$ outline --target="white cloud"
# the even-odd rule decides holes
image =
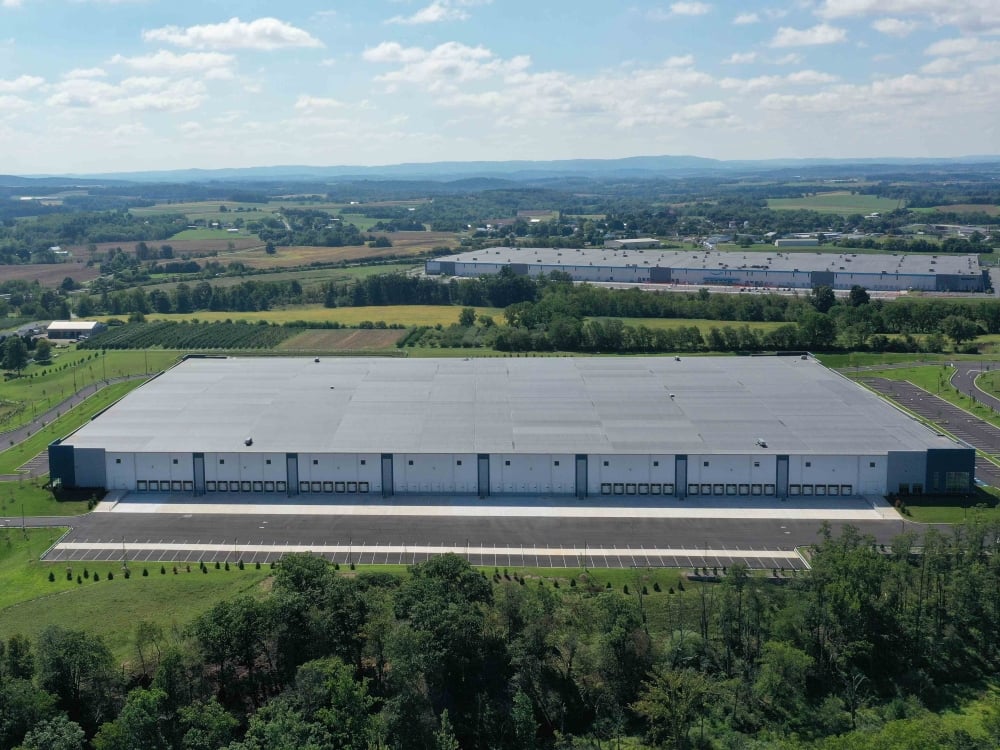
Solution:
[[[11,8],[17,8],[22,6],[22,0],[0,0],[0,7]]]
[[[733,20],[733,24],[738,25],[748,25],[758,23],[760,20],[759,14],[752,12],[747,13],[742,13],[736,16]]]
[[[963,66],[953,58],[938,58],[926,64],[921,67],[921,72],[928,75],[940,75],[951,74],[959,71]]]
[[[705,15],[711,11],[711,6],[703,2],[678,2],[672,3],[670,7],[671,13],[675,15],[696,16]]]
[[[663,64],[668,67],[674,68],[679,67],[689,67],[693,65],[695,60],[693,55],[689,54],[682,56],[673,56],[666,59]]]
[[[780,27],[769,45],[776,48],[800,46],[809,46],[831,44],[846,41],[847,35],[844,29],[823,23],[806,29],[798,29],[790,27]]]
[[[895,18],[883,18],[877,20],[872,23],[872,27],[877,31],[886,35],[898,37],[903,37],[907,36],[915,30],[919,25],[913,21],[907,21]]]
[[[955,26],[968,32],[1000,31],[1000,4],[994,0],[825,0],[818,11],[821,16],[829,19],[884,15],[888,14],[909,15],[925,18],[937,26]]]
[[[757,58],[757,52],[747,52],[745,53],[733,53],[727,58],[723,60],[723,64],[734,64],[732,65],[748,64],[754,62]]]
[[[46,79],[36,76],[26,75],[22,75],[15,79],[0,79],[0,94],[23,93],[29,91],[38,87],[44,83]]]
[[[193,52],[180,54],[165,50],[160,50],[152,54],[132,57],[125,57],[119,54],[110,59],[110,63],[124,65],[138,71],[147,72],[190,73],[202,72],[211,77],[228,77],[232,75],[228,69],[235,59],[232,55],[215,52]],[[221,76],[218,71],[226,71]]]
[[[813,70],[803,70],[783,76],[776,75],[755,77],[746,79],[734,78],[723,78],[718,81],[719,88],[744,92],[756,91],[764,89],[771,89],[791,85],[804,85],[815,86],[832,83],[839,80],[837,76]]]
[[[489,78],[498,75],[510,75],[526,69],[530,63],[528,56],[520,56],[505,60],[497,57],[489,50],[481,46],[471,47],[458,42],[447,42],[429,50],[418,47],[404,48],[396,42],[384,42],[376,47],[363,51],[363,59],[370,62],[403,64],[399,69],[377,76],[376,80],[388,85],[390,90],[395,90],[400,83],[419,85],[431,91],[442,91],[451,89],[458,83]]]
[[[143,38],[147,41],[158,41],[185,47],[204,49],[248,49],[268,51],[277,49],[295,47],[315,48],[324,46],[319,40],[303,30],[274,18],[260,18],[250,22],[241,21],[237,16],[223,23],[191,26],[186,28],[168,26],[143,32]]]
[[[171,112],[187,111],[197,108],[206,100],[207,94],[203,83],[192,79],[171,80],[163,77],[149,76],[126,78],[116,85],[90,78],[69,79],[53,85],[53,92],[45,102],[49,107],[76,110],[91,110],[104,114],[119,114],[148,111]]]
[[[312,112],[319,110],[324,110],[343,107],[343,102],[332,98],[316,97],[308,95],[300,95],[294,104],[294,108],[301,111]]]
[[[34,107],[29,101],[17,96],[0,95],[0,118],[28,111]]]
[[[107,76],[106,71],[98,67],[94,67],[90,68],[79,68],[73,69],[63,75],[63,79],[86,78],[102,78]]]
[[[781,57],[770,60],[771,64],[778,65],[796,65],[801,63],[803,58],[799,53],[788,53]]]
[[[418,10],[410,16],[395,16],[387,20],[386,23],[393,24],[415,25],[451,21],[461,21],[466,20],[470,17],[465,8],[478,5],[488,4],[492,0],[434,0],[430,4]]]

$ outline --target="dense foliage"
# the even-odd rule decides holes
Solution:
[[[451,554],[413,566],[407,576],[339,572],[323,560],[303,555],[285,557],[275,573],[273,589],[264,599],[246,596],[219,603],[174,637],[153,621],[136,624],[134,675],[124,682],[100,636],[50,626],[34,644],[15,636],[0,653],[0,748],[80,747],[83,732],[98,750],[227,748],[231,750],[503,748],[601,748],[631,734],[667,748],[864,748],[876,737],[927,731],[934,741],[921,747],[985,750],[1000,741],[1000,701],[988,710],[976,731],[948,732],[924,710],[940,708],[1000,668],[1000,527],[973,523],[950,534],[902,535],[887,549],[847,527],[839,537],[824,530],[807,575],[760,577],[738,566],[700,576],[709,581],[657,591],[601,586],[599,574],[582,574],[560,587],[498,569],[490,579]],[[45,746],[38,737],[67,736],[66,744]]]

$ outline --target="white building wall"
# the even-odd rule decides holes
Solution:
[[[401,493],[478,493],[478,480],[477,457],[473,452],[466,454],[393,454],[394,492]]]
[[[872,495],[883,495],[887,494],[888,457],[884,455],[859,456],[858,482],[859,494]]]
[[[789,459],[789,496],[799,494],[806,496],[818,496],[857,495],[860,484],[859,468],[860,458],[853,455],[841,456],[791,455]],[[796,491],[796,485],[801,488]]]
[[[298,473],[301,492],[365,493],[382,492],[380,454],[369,453],[363,454],[299,453],[298,458]]]
[[[673,494],[673,488],[668,491],[662,485],[673,485],[674,479],[675,457],[671,455],[647,455],[595,454],[588,457],[588,486],[587,490],[589,495],[643,495],[652,494],[652,484],[660,485],[658,494]]]
[[[755,496],[773,495],[776,490],[776,475],[777,459],[775,454],[689,454],[687,465],[687,493],[692,496],[750,495]]]
[[[136,486],[136,479],[135,462],[136,454],[131,452],[122,452],[116,453],[108,452],[105,457],[107,490],[134,490]]]
[[[575,492],[575,454],[490,454],[490,494],[570,494]]]

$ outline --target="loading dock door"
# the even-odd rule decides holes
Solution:
[[[289,496],[297,495],[299,491],[298,458],[296,453],[287,453],[286,458],[287,490]]]
[[[575,475],[576,496],[581,499],[587,497],[588,491],[588,459],[586,454],[578,454],[576,457],[576,470]]]
[[[480,498],[488,497],[490,493],[489,454],[478,454],[477,460],[478,462],[478,493]]]
[[[196,496],[201,495],[205,493],[205,462],[203,453],[194,453],[193,459],[194,492]]]
[[[682,499],[687,495],[687,455],[679,455],[675,457],[675,496]]]
[[[381,454],[381,471],[382,493],[383,497],[388,497],[394,494],[393,459],[392,454]]]
[[[788,455],[778,455],[777,459],[776,484],[776,494],[778,498],[784,499],[788,497],[789,460]]]

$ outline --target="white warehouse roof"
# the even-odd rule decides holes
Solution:
[[[85,332],[92,332],[102,324],[96,321],[73,320],[71,321],[53,321],[47,327],[47,331],[62,331]]]
[[[863,388],[810,359],[795,357],[595,357],[591,358],[475,358],[471,359],[329,358],[191,358],[138,389],[63,441],[72,446],[126,452],[500,453],[675,454],[692,453],[858,455],[957,447],[954,442],[935,433]]]

